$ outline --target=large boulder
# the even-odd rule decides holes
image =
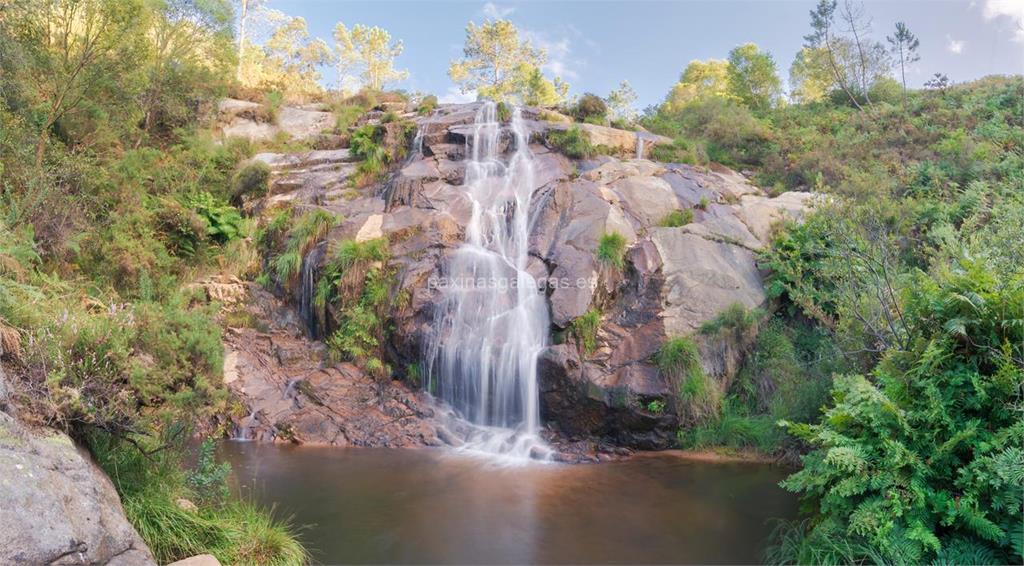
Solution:
[[[112,483],[92,461],[89,455],[64,434],[44,429],[31,430],[6,412],[0,412],[0,564],[83,565],[137,566],[155,564],[149,549],[126,519],[118,496]],[[4,383],[0,369],[0,386]]]

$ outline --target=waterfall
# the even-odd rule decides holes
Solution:
[[[636,134],[636,159],[643,159],[644,151],[644,140],[638,131]]]
[[[514,109],[510,127],[506,129],[498,122],[496,105],[488,101],[478,110],[471,135],[467,136],[465,190],[472,203],[471,217],[466,229],[465,241],[452,255],[443,269],[442,299],[437,309],[432,339],[427,351],[428,387],[463,417],[478,427],[467,441],[469,448],[521,457],[540,457],[549,452],[537,434],[540,426],[537,378],[537,357],[546,344],[549,318],[545,299],[534,278],[527,272],[530,200],[534,189],[534,162],[528,146],[529,139],[518,108]],[[508,142],[512,147],[506,159],[501,148]]]
[[[323,261],[326,251],[326,246],[318,245],[303,256],[300,271],[300,282],[298,302],[299,303],[298,314],[311,338],[316,339],[320,338],[322,326],[319,313],[314,307],[314,303],[319,266]]]

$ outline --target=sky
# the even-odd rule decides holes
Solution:
[[[773,55],[783,80],[809,29],[809,14],[816,0],[636,1],[584,0],[562,1],[414,1],[268,0],[267,7],[306,19],[311,34],[333,44],[332,31],[337,22],[383,27],[406,46],[395,65],[410,72],[409,78],[393,87],[436,94],[444,101],[457,101],[464,97],[447,77],[448,62],[461,56],[466,23],[499,18],[510,19],[534,44],[546,48],[550,60],[543,70],[550,76],[558,75],[569,83],[573,94],[591,92],[603,96],[627,79],[638,94],[637,108],[659,103],[691,59],[724,58],[735,45],[752,42]],[[865,1],[865,10],[872,20],[872,36],[882,42],[897,21],[904,21],[920,40],[920,60],[907,70],[908,85],[919,87],[938,71],[957,83],[993,74],[1024,74],[1024,0],[975,0],[971,1],[927,0]],[[338,85],[336,70],[323,69],[323,83],[330,88]]]

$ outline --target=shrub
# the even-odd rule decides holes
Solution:
[[[231,179],[231,187],[232,199],[240,203],[244,197],[259,198],[266,196],[269,191],[269,184],[271,173],[270,166],[261,161],[252,161],[242,166]]]
[[[512,109],[510,105],[502,101],[497,103],[496,108],[496,112],[498,121],[503,123],[507,123],[511,121],[512,115]]]
[[[585,93],[579,100],[573,109],[572,114],[579,121],[594,123],[601,125],[605,124],[608,109],[605,101],[600,97],[591,93]]]
[[[707,158],[702,148],[696,143],[684,137],[676,137],[672,144],[657,144],[651,150],[651,158],[656,161],[668,163],[695,164],[707,161]]]
[[[277,123],[279,110],[283,106],[284,100],[284,95],[280,91],[274,90],[266,92],[263,98],[263,108],[265,108],[266,121],[272,123]]]
[[[625,252],[627,243],[625,237],[617,233],[606,233],[601,237],[595,254],[598,261],[620,270],[625,265]]]
[[[433,112],[436,108],[438,104],[438,100],[436,96],[431,94],[431,95],[424,96],[417,108],[416,112],[421,115],[427,115]]]
[[[597,343],[597,332],[600,326],[601,320],[601,314],[599,310],[592,308],[582,315],[573,320],[569,328],[570,333],[574,336],[581,351],[585,355],[590,355],[596,349]]]
[[[681,227],[693,222],[694,214],[692,209],[674,210],[668,214],[659,222],[659,226],[666,227]]]
[[[591,143],[588,137],[587,137],[578,126],[573,126],[565,130],[549,130],[546,136],[547,142],[554,148],[560,151],[567,156],[576,159],[582,159],[589,158],[597,154],[597,150]]]
[[[237,238],[241,235],[243,221],[241,215],[237,209],[226,202],[217,199],[207,192],[203,191],[192,195],[187,201],[188,206],[205,221],[206,226],[205,235],[212,240],[220,244],[226,243]]]
[[[702,196],[696,206],[701,210],[707,210],[708,207],[710,203],[709,202],[708,198],[706,196]]]
[[[1019,273],[1009,285],[995,277],[984,263],[961,259],[957,264],[932,276],[919,273],[915,276],[915,292],[904,295],[901,312],[915,335],[907,350],[891,349],[867,376],[855,374],[835,377],[831,403],[819,424],[789,424],[789,431],[815,448],[802,459],[804,468],[784,481],[783,487],[803,495],[817,515],[800,536],[814,542],[836,536],[857,544],[854,563],[881,557],[884,562],[928,563],[954,556],[986,557],[999,564],[1022,561],[1020,488],[1024,475],[1024,430],[1020,416],[1024,378],[1024,324],[1019,323],[1024,307],[1024,290]]]

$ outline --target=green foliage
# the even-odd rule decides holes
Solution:
[[[192,195],[187,200],[187,205],[201,217],[206,223],[206,236],[216,242],[222,244],[238,238],[242,233],[242,217],[238,210],[226,202],[218,200],[208,192],[203,191]]]
[[[385,130],[381,127],[369,124],[356,129],[353,133],[349,145],[351,153],[362,160],[357,166],[358,184],[363,184],[377,180],[382,176],[388,164],[391,160],[391,156],[383,141]]]
[[[296,219],[287,234],[284,250],[274,258],[273,264],[275,273],[280,281],[290,281],[299,274],[304,257],[312,248],[325,238],[327,234],[339,221],[336,216],[320,208],[308,211]]]
[[[564,130],[549,130],[546,135],[546,140],[551,146],[560,151],[567,156],[576,159],[585,159],[593,156],[597,154],[597,150],[591,143],[589,139],[582,131],[579,127],[574,126]]]
[[[675,228],[684,226],[693,222],[694,214],[692,209],[682,209],[673,211],[668,214],[659,222],[658,226]]]
[[[512,110],[511,106],[503,101],[496,103],[496,110],[497,118],[499,122],[506,123],[510,122],[512,115]]]
[[[580,122],[595,123],[599,125],[604,125],[607,119],[608,109],[607,105],[601,97],[591,93],[584,93],[580,98],[572,109],[571,115]]]
[[[718,392],[717,387],[704,371],[701,362],[699,349],[692,339],[685,337],[675,337],[666,341],[655,355],[655,362],[662,374],[670,378],[675,385],[677,398],[676,412],[684,422],[691,424],[698,423],[714,415],[718,409]]]
[[[197,467],[188,470],[184,464],[187,453],[185,428],[173,427],[156,445],[153,439],[137,439],[138,447],[102,433],[90,434],[89,445],[97,460],[111,478],[121,497],[126,516],[160,563],[167,563],[199,554],[211,553],[224,564],[274,564],[288,566],[305,564],[309,558],[288,522],[275,519],[272,512],[247,501],[230,501],[225,498],[228,491],[226,482],[230,469],[228,464],[216,464],[212,443],[207,440],[201,445]],[[177,499],[189,499],[198,503],[198,510],[188,510],[178,504]]]
[[[424,96],[417,108],[416,112],[421,115],[427,115],[433,112],[438,104],[438,98],[434,95]]]
[[[820,538],[819,530],[831,529],[861,543],[889,561],[929,562],[944,552],[980,552],[1002,563],[1021,560],[1019,536],[1022,525],[1019,481],[1024,475],[1024,432],[1019,410],[1024,380],[1024,286],[1020,277],[1008,282],[998,281],[983,263],[964,260],[933,277],[917,274],[914,292],[905,295],[901,304],[914,337],[906,350],[889,350],[868,376],[844,375],[835,379],[833,402],[819,425],[790,425],[790,431],[816,448],[803,458],[804,468],[785,481],[784,486],[812,501],[820,516],[806,536]]]
[[[710,203],[709,202],[706,196],[702,196],[700,200],[697,205],[697,209],[698,208],[702,210],[707,210],[708,207]]]
[[[760,51],[755,44],[749,43],[734,48],[729,54],[728,76],[730,93],[751,109],[761,111],[767,110],[778,103],[782,93],[781,84],[774,60],[770,53]]]
[[[694,142],[684,137],[676,137],[672,144],[657,144],[652,148],[650,157],[654,160],[667,163],[695,164],[707,162],[707,157],[703,152],[703,145]]]
[[[259,198],[265,197],[269,190],[269,183],[271,172],[269,165],[261,161],[252,161],[242,166],[234,175],[231,182],[232,198],[239,203],[244,197]]]
[[[666,402],[662,400],[651,400],[646,406],[646,411],[656,414],[663,414],[667,406]]]
[[[738,336],[744,333],[759,322],[765,314],[762,308],[748,309],[741,303],[732,303],[714,318],[702,324],[699,330],[701,334],[710,335],[720,335],[730,332]]]
[[[599,262],[617,269],[621,269],[625,264],[626,238],[620,234],[616,233],[605,233],[600,240],[595,255]]]
[[[590,355],[595,351],[597,344],[597,332],[600,326],[601,320],[601,313],[598,309],[592,308],[572,321],[569,327],[569,331],[574,337],[580,347],[581,352],[585,355]]]
[[[225,462],[217,464],[215,453],[215,445],[212,439],[205,439],[199,447],[197,463],[193,469],[189,471],[186,477],[186,484],[197,496],[200,500],[211,501],[223,501],[228,498],[229,492],[227,481],[231,472],[231,465]]]
[[[338,314],[336,329],[325,341],[332,355],[336,359],[356,362],[375,375],[382,377],[391,372],[380,360],[387,333],[385,325],[389,310],[395,306],[390,303],[393,296],[393,271],[386,266],[389,256],[388,241],[382,238],[360,242],[345,240],[336,245],[324,265],[322,274],[317,284],[314,302],[319,317],[327,327],[327,305],[335,304]]]

